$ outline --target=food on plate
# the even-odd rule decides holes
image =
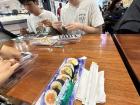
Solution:
[[[71,77],[71,79],[73,75],[73,71],[72,68],[68,67],[69,66],[65,66],[60,69],[60,74],[65,74]]]
[[[52,81],[51,87],[50,85],[51,89],[56,89],[61,90],[62,86],[61,82],[59,81],[54,81],[53,83]]]
[[[79,65],[78,64],[78,60],[74,58],[69,58],[68,57],[67,62],[73,64],[75,66]]]
[[[59,75],[58,76],[56,79],[60,79],[64,81],[66,81],[68,78],[70,81],[71,77],[69,75],[63,74],[61,74]]]
[[[54,90],[48,90],[45,94],[44,101],[45,99],[45,104],[48,105],[56,105],[57,92]]]

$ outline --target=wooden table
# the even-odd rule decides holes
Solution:
[[[50,51],[50,48],[45,47],[31,46],[31,48],[30,48],[33,53],[37,53],[39,55],[37,59],[32,68],[33,68],[32,72],[29,74],[22,80],[13,88],[8,92],[8,95],[13,96],[22,100],[32,103],[38,98],[45,87],[47,85],[57,69],[61,64],[66,57],[78,57],[87,56],[88,58],[86,64],[86,68],[89,68],[92,61],[94,61],[98,63],[100,67],[100,70],[104,70],[105,72],[105,90],[107,97],[105,105],[139,105],[140,103],[140,98],[132,82],[131,78],[130,78],[118,52],[110,35],[106,36],[106,35],[99,36],[101,35],[87,35],[82,38],[81,42],[74,44],[65,45],[65,47],[63,48],[52,48]],[[76,104],[79,105],[81,104]]]
[[[123,57],[124,61],[126,64],[129,72],[131,73],[132,77],[133,78],[139,92],[140,94],[140,35],[133,35],[135,34],[128,35],[124,35],[118,34],[120,35],[115,35],[115,38],[118,44],[119,47],[120,45],[120,50],[122,51],[122,55],[124,55]],[[133,74],[135,75],[132,75]]]

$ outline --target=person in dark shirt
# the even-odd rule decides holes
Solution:
[[[135,34],[140,33],[140,0],[134,0],[130,6],[127,10],[122,18],[115,27],[116,33],[125,34]]]
[[[114,30],[113,29],[114,27],[117,23],[122,17],[124,15],[125,9],[123,6],[123,3],[122,5],[121,0],[114,0],[108,7],[104,12],[104,17],[105,23],[103,28],[103,32],[109,32],[110,34],[114,34]]]

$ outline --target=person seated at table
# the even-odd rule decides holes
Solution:
[[[136,34],[140,33],[140,0],[134,0],[130,6],[127,10],[124,15],[120,21],[115,27],[114,30],[115,28],[116,33],[121,34]]]
[[[18,64],[19,61],[18,61],[20,57],[20,52],[14,48],[4,45],[1,43],[0,44],[0,85],[6,81],[13,73],[15,69],[19,66],[19,62]],[[7,59],[9,60],[5,60],[1,57],[5,57],[3,58]]]
[[[61,22],[56,22],[55,21],[54,26],[56,29],[61,31],[61,27],[62,23],[64,27],[69,31],[81,30],[82,31],[85,33],[90,33],[88,34],[97,33],[101,33],[102,31],[102,25],[104,22],[101,11],[100,10],[98,5],[97,5],[95,0],[67,0],[70,1],[66,4],[67,5],[63,7],[61,11]]]
[[[31,14],[27,20],[28,30],[24,28],[23,28],[20,30],[22,35],[32,33],[40,33],[49,32],[50,29],[45,27],[52,27],[52,23],[53,21],[57,21],[58,20],[56,16],[55,17],[54,13],[51,12],[43,9],[40,9],[38,4],[38,0],[18,0],[25,8],[30,14],[31,12]]]

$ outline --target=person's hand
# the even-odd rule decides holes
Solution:
[[[79,23],[72,23],[65,26],[65,28],[69,31],[74,31],[80,29],[84,28],[83,27],[83,24]]]
[[[42,22],[39,22],[37,25],[36,29],[37,33],[43,33],[45,31],[45,27]]]
[[[19,63],[14,63],[16,62],[12,59],[13,60],[2,60],[1,58],[0,63],[0,85],[3,83],[13,74],[17,67],[19,67]]]
[[[39,29],[37,30],[42,29],[44,28],[44,27],[42,22],[39,22],[37,25],[36,29]]]
[[[18,60],[20,59],[21,55],[20,51],[19,51],[15,48],[4,45],[3,45],[0,51],[1,55],[5,58],[14,58]]]
[[[62,26],[62,22],[58,21],[56,22],[52,22],[52,27],[55,29],[60,30]]]
[[[9,68],[9,67],[10,66],[12,66],[18,63],[19,64],[15,59],[4,60],[1,56],[0,61],[0,73],[5,71],[5,70]],[[8,67],[7,65],[9,65]],[[2,67],[2,65],[3,65],[3,66]]]
[[[23,35],[29,34],[29,33],[26,28],[21,28],[20,30],[20,34]]]
[[[51,27],[52,26],[52,22],[49,20],[47,19],[40,22],[43,24],[47,27]]]
[[[39,27],[43,27],[43,23],[42,22],[38,22],[37,26]]]

